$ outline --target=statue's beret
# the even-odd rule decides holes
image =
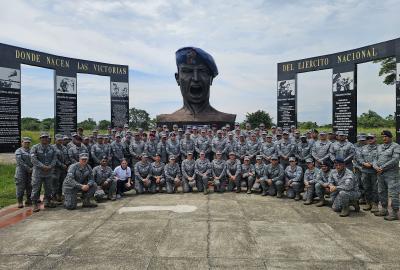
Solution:
[[[215,62],[212,56],[203,50],[199,48],[193,47],[185,47],[176,51],[176,63],[178,67],[181,64],[203,64],[207,66],[210,70],[213,77],[216,77],[218,74],[218,70]]]

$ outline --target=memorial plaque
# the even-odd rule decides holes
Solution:
[[[1,152],[14,152],[20,145],[21,138],[20,135],[20,124],[21,92],[21,76],[20,69],[3,67],[0,67],[0,144]]]
[[[296,82],[296,78],[294,79],[282,80],[278,81],[277,89],[278,123],[279,126],[285,128],[290,128],[292,125],[297,126],[297,113],[296,102],[297,98],[296,91],[297,86]]]
[[[111,127],[122,127],[128,123],[129,115],[129,86],[128,82],[117,82],[111,81],[110,87],[111,95]]]
[[[356,71],[356,66],[351,66],[353,67],[338,69],[333,69],[332,85],[333,99],[333,107],[332,105],[333,113],[333,132],[342,131],[347,134],[350,141],[355,142],[357,133],[357,106]],[[354,68],[354,69],[349,71],[350,68]]]
[[[72,132],[76,132],[77,126],[77,81],[76,77],[63,76],[55,75],[55,91],[56,89],[55,98],[55,133],[66,135],[70,135]]]

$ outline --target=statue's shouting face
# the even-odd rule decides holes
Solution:
[[[183,98],[185,103],[194,104],[192,105],[204,103],[209,101],[210,90],[210,86],[213,78],[210,71],[208,67],[202,64],[180,64],[178,68],[178,73],[175,73],[175,77],[177,82],[180,87]]]

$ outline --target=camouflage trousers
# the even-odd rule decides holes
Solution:
[[[296,181],[298,182],[292,182],[292,184],[291,186],[287,186],[287,190],[286,193],[288,198],[293,199],[298,193],[299,195],[302,190],[303,186],[303,184],[304,183]],[[286,181],[286,185],[288,185],[288,182],[290,181]]]
[[[253,188],[255,181],[255,177],[253,176],[249,176],[247,177],[241,177],[241,181],[245,181],[247,185],[247,190],[251,190]]]
[[[45,175],[42,174],[34,171],[32,177],[32,186],[31,199],[34,203],[35,202],[40,199],[40,194],[42,183],[44,186],[44,201],[47,202],[51,199],[52,191],[53,176],[51,172],[50,172]]]
[[[315,194],[321,199],[325,197],[323,196],[327,193],[325,187],[320,183],[316,183],[315,186]]]
[[[94,195],[97,189],[97,184],[92,184],[94,185],[90,186],[88,191],[84,193],[81,189],[75,188],[72,189],[67,191],[64,190],[64,207],[69,210],[71,210],[76,209],[77,205],[78,198],[78,194],[81,194],[81,199],[82,197],[83,204],[88,203],[91,198],[93,198]]]
[[[216,180],[218,179],[214,179],[213,181],[214,187],[214,192],[224,192],[226,189],[226,179],[225,177],[221,177],[223,178]]]
[[[17,199],[22,199],[24,195],[25,193],[26,195],[27,200],[30,200],[32,189],[31,181],[31,177],[30,174],[26,173],[21,177],[15,178],[16,190],[16,195]]]
[[[112,180],[110,181],[105,181],[100,185],[98,185],[97,189],[94,194],[94,198],[98,201],[104,199],[105,199],[106,194],[108,198],[110,198],[114,195],[116,194],[117,180]]]
[[[200,192],[204,191],[204,188],[207,188],[208,182],[209,177],[204,177],[196,175],[195,176],[193,181],[189,181],[189,179],[185,177],[182,178],[182,184],[183,192],[188,193],[188,192],[192,192],[194,187],[195,187],[198,189],[196,190]]]
[[[278,192],[282,193],[284,189],[284,181],[282,180],[274,181],[270,184],[269,185],[266,179],[263,179],[259,181],[263,190],[263,192],[268,192],[268,195],[273,196],[275,196],[277,193]]]
[[[378,195],[378,187],[377,174],[375,173],[366,173],[362,172],[361,179],[364,192],[365,196],[367,202],[370,203],[375,202],[373,203],[378,203],[379,200]]]
[[[62,193],[62,188],[63,182],[66,176],[66,172],[64,169],[60,168],[56,168],[54,171],[52,185],[52,197],[55,197],[55,195],[61,195]]]
[[[393,210],[398,211],[399,209],[399,203],[400,185],[400,181],[397,170],[394,172],[387,173],[389,172],[387,172],[378,176],[378,184],[379,200],[382,206],[382,207],[387,208],[388,206],[388,197],[390,197],[392,201],[391,206]]]
[[[316,185],[313,183],[308,183],[310,184],[306,187],[305,188],[305,193],[304,197],[306,200],[313,201],[314,198],[316,194]]]
[[[154,180],[149,179],[149,183],[147,184],[143,181],[138,178],[136,178],[135,181],[135,188],[138,194],[142,194],[146,191],[150,192],[151,193],[155,193],[156,191],[156,184]]]
[[[342,208],[350,206],[351,203],[358,200],[360,196],[360,192],[356,191],[346,191],[342,190],[340,191],[336,191],[331,193],[332,203],[333,201],[332,208],[336,211],[340,211]]]
[[[174,193],[179,185],[181,185],[181,181],[177,181],[174,179],[167,179],[166,181],[166,185],[167,193]]]
[[[229,179],[227,179],[228,183],[227,186],[227,190],[229,191],[233,191],[235,187],[240,190],[241,188],[241,176],[239,175],[237,175],[235,180],[233,181]]]

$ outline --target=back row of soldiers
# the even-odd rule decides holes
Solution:
[[[259,164],[268,165],[277,160],[283,169],[289,168],[294,159],[301,170],[301,183],[307,175],[309,161],[312,160],[318,170],[322,167],[332,168],[335,160],[342,161],[355,180],[363,198],[367,201],[367,209],[384,216],[388,215],[387,206],[387,195],[391,196],[393,212],[398,211],[398,196],[400,187],[398,173],[399,146],[392,141],[392,134],[388,131],[384,131],[384,144],[377,146],[375,136],[371,134],[358,136],[358,142],[354,145],[348,141],[344,133],[329,133],[312,130],[303,135],[293,127],[289,130],[272,127],[270,134],[263,124],[252,131],[250,124],[242,131],[237,123],[231,132],[229,125],[219,130],[206,128],[188,127],[185,132],[175,124],[171,133],[166,126],[150,131],[148,136],[142,129],[132,133],[126,126],[119,132],[111,130],[108,135],[98,135],[96,131],[89,137],[82,136],[82,132],[72,134],[72,142],[68,136],[55,135],[55,145],[49,147],[49,134],[41,134],[41,143],[30,149],[24,146],[16,151],[18,165],[16,174],[18,202],[22,206],[23,186],[19,179],[26,178],[28,172],[33,172],[31,198],[34,205],[39,198],[41,182],[45,185],[45,206],[53,207],[51,200],[61,201],[62,186],[69,167],[80,160],[81,154],[86,154],[92,167],[99,166],[104,158],[113,169],[126,160],[136,179],[140,170],[138,163],[148,159],[150,164],[158,160],[164,164],[169,162],[171,156],[183,174],[184,161],[190,158],[194,160],[198,157],[212,161],[216,159],[221,163],[232,155],[234,161],[242,166],[246,164],[255,165]],[[135,189],[140,191],[142,188],[135,183]],[[383,208],[378,212],[378,200]],[[191,186],[183,183],[184,190]],[[240,186],[237,181],[231,188]],[[27,138],[22,144],[29,143]],[[202,189],[198,186],[199,190],[205,190],[205,184]],[[219,182],[215,183],[218,191]],[[41,168],[35,171],[34,167]],[[167,191],[172,189],[167,187]],[[28,198],[27,203],[31,203]]]

